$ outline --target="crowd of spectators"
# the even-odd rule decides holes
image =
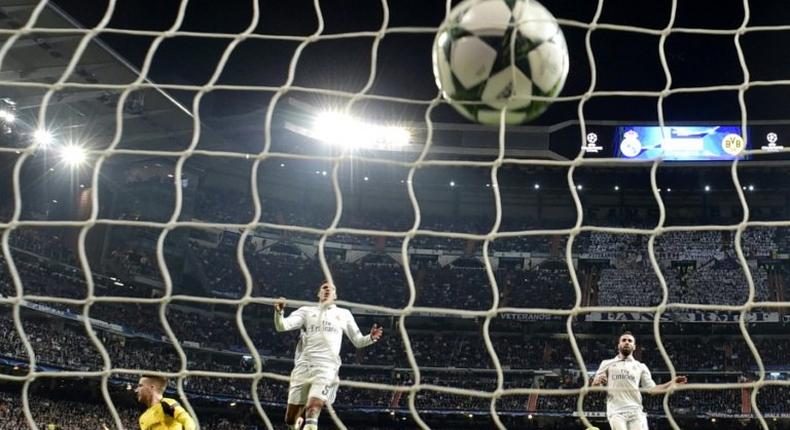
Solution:
[[[671,232],[657,237],[655,252],[672,303],[742,305],[748,294],[746,278],[734,251],[733,232]],[[582,288],[594,288],[593,306],[654,306],[661,301],[661,288],[647,253],[647,236],[592,233],[575,236],[574,256],[608,262],[594,271],[595,285],[585,286],[585,270],[577,272]],[[458,252],[459,259],[448,264],[416,258],[409,267],[414,288],[413,306],[462,310],[489,310],[495,298],[489,273],[476,255],[480,244],[458,239],[417,236],[410,247]],[[554,236],[523,236],[494,241],[494,250],[544,254],[548,261],[501,264],[493,270],[500,307],[569,309],[577,297],[563,259],[566,238]],[[182,369],[181,361],[162,324],[159,304],[92,303],[89,317],[112,325],[93,327],[114,368],[169,371]],[[209,306],[177,300],[167,304],[165,318],[186,354],[186,369],[248,374],[253,368],[239,364],[248,349],[236,321],[237,306],[216,304]],[[408,329],[409,343],[417,364],[426,371],[420,383],[492,392],[497,386],[492,357],[482,338],[482,318],[475,327],[455,330]],[[64,231],[37,232],[33,229],[19,229],[11,235],[12,254],[24,294],[72,298],[86,298],[88,290],[79,261]],[[489,333],[498,361],[505,370],[504,387],[578,388],[581,384],[578,366],[567,339],[493,330]],[[293,300],[314,301],[315,288],[326,277],[314,255],[285,235],[277,245],[263,249],[249,244],[243,249],[254,297],[287,297]],[[82,324],[73,320],[84,308],[56,303],[44,304],[71,318],[24,310],[23,329],[40,365],[73,370],[101,370],[105,364]],[[403,266],[383,251],[352,260],[327,252],[329,268],[342,300],[397,309],[407,306],[412,296]],[[183,271],[186,276],[174,276],[173,293],[239,298],[247,289],[233,244],[208,245],[201,241],[185,240]],[[706,372],[691,382],[709,382],[721,372],[751,376],[757,365],[742,336],[693,337],[678,335],[661,338],[677,371]],[[357,351],[346,346],[342,360],[349,365],[383,366],[379,373],[351,371],[342,375],[343,379],[411,386],[410,365],[396,319],[357,313],[363,332],[371,322],[383,323],[388,334],[375,347]],[[113,275],[121,273],[162,279],[150,250],[114,248],[94,267],[94,296],[160,297],[163,291],[132,282],[119,282]],[[264,370],[287,375],[295,343],[294,335],[273,333],[270,306],[249,303],[241,315],[253,347],[264,356]],[[773,256],[783,235],[773,228],[747,228],[741,240],[755,286],[755,301],[768,300],[778,294],[768,281],[768,269],[755,261]],[[680,392],[673,396],[673,408],[695,414],[740,412],[740,390],[701,391]],[[244,400],[251,399],[251,379],[188,376],[183,385],[190,395],[221,395]],[[433,390],[418,390],[415,403],[421,409],[488,410],[491,398],[448,394]],[[394,390],[374,390],[345,387],[340,390],[338,406],[402,407],[408,394],[400,395]],[[0,353],[5,359],[27,361],[28,356],[8,311],[0,315]],[[765,366],[786,366],[790,339],[760,336],[754,338]],[[59,410],[77,410],[91,422],[108,418],[92,406],[41,399],[40,404],[53,406],[34,415],[38,423],[57,419]],[[587,366],[614,355],[610,338],[592,333],[577,340]],[[422,229],[487,234],[484,223],[476,219],[449,223],[427,217]],[[640,337],[639,358],[663,378],[667,367],[652,337]],[[243,217],[228,217],[227,206],[198,201],[198,216],[221,222],[247,222]],[[779,388],[768,387],[759,392],[767,412],[790,412],[790,405]],[[257,386],[261,401],[281,403],[285,397],[286,384],[266,378]],[[401,231],[412,227],[404,218],[389,225],[350,216],[347,227]],[[575,409],[575,396],[539,396],[537,411]],[[505,396],[496,400],[499,410],[524,411],[530,406],[528,396]],[[21,428],[11,400],[4,397],[0,428]],[[18,294],[4,261],[0,259],[0,295],[11,296]],[[335,236],[330,239],[354,246],[382,246],[373,238],[355,235]],[[272,223],[292,222],[298,209],[281,207],[263,217]],[[601,410],[603,406],[600,394],[589,395],[590,409]],[[553,371],[563,376],[535,379],[533,370]],[[654,397],[645,401],[649,411],[662,410]],[[516,231],[530,226],[511,223],[502,227]],[[307,216],[299,224],[321,227]],[[210,427],[221,429],[233,427],[228,423]],[[73,428],[85,428],[85,420]],[[387,239],[387,247],[398,241]]]
[[[79,430],[95,428],[100,429],[102,424],[114,427],[114,421],[108,409],[104,406],[99,404],[62,400],[55,400],[41,397],[31,396],[30,401],[32,416],[39,428],[47,429],[52,428],[59,430]],[[16,430],[28,428],[23,411],[21,398],[17,395],[0,392],[0,429],[7,430]],[[118,413],[125,427],[134,428],[136,421],[135,411],[131,409],[120,409]]]
[[[44,317],[33,312],[23,312],[22,326],[39,364],[60,368],[93,371],[101,370],[103,362],[96,347],[85,334],[84,325],[60,321],[55,317]],[[695,338],[695,342],[688,342],[686,335],[663,336],[662,342],[676,370],[684,372],[754,372],[758,366],[744,339],[737,336]],[[479,332],[440,332],[407,330],[414,359],[421,368],[494,369],[491,355],[486,348]],[[521,333],[504,334],[494,332],[491,336],[493,347],[501,366],[508,371],[561,370],[579,370],[568,340]],[[100,342],[108,352],[113,367],[142,370],[178,371],[182,365],[172,344],[167,341],[126,336],[103,329],[94,329]],[[375,347],[356,351],[349,346],[344,349],[343,360],[346,364],[375,365],[390,369],[410,367],[404,342],[396,327],[387,326],[388,334]],[[293,336],[275,335],[270,323],[249,321],[257,330],[250,333],[254,344],[264,355],[264,370],[287,374],[295,343]],[[249,373],[254,369],[240,365],[244,352],[219,352],[187,344],[182,345],[187,357],[186,367],[192,370],[237,373]],[[762,335],[753,338],[764,365],[777,367],[786,366],[786,351],[790,351],[790,339]],[[28,354],[11,319],[6,316],[0,319],[0,350],[6,358],[27,361]],[[605,336],[588,336],[576,340],[587,366],[594,367],[598,361],[614,355],[611,339]],[[667,372],[667,367],[652,337],[640,337],[637,357],[657,373]],[[227,335],[222,326],[215,326],[216,318],[202,318],[205,329]],[[530,383],[514,372],[506,376],[507,384],[520,387]],[[250,381],[246,380],[239,389],[236,385],[221,394],[234,395],[249,391]],[[215,390],[221,384],[209,383],[208,387]],[[194,335],[180,341],[201,339]],[[194,387],[193,382],[191,377],[186,385]],[[186,327],[182,333],[190,333]]]
[[[655,250],[660,269],[668,284],[670,303],[741,304],[747,297],[746,277],[736,257],[732,232],[669,232],[658,237]],[[647,237],[643,235],[622,235],[588,232],[575,237],[574,250],[576,256],[610,260],[610,266],[601,270],[598,285],[600,306],[650,306],[660,301],[660,287],[647,254]],[[84,275],[75,252],[74,232],[56,231],[37,232],[28,228],[16,230],[11,236],[11,245],[20,251],[13,253],[27,292],[50,296],[81,297],[85,291]],[[438,265],[435,260],[426,264],[416,257],[409,267],[416,281],[415,306],[484,309],[491,307],[493,295],[482,264],[462,257],[454,263]],[[280,246],[292,253],[270,247],[264,250],[251,246],[245,246],[244,262],[251,274],[254,294],[271,297],[280,295],[312,299],[312,288],[326,277],[314,255],[305,255],[305,246],[287,245],[290,239],[283,237]],[[247,289],[234,246],[208,246],[203,242],[185,241],[185,265],[169,263],[175,294],[216,295],[224,297],[239,297]],[[409,297],[403,265],[388,257],[383,263],[369,264],[364,259],[349,263],[328,251],[331,272],[337,284],[364,303],[403,308]],[[566,266],[552,272],[540,272],[542,265],[525,261],[512,265],[501,264],[496,274],[501,301],[509,307],[564,307],[573,303],[573,289],[563,285],[569,277]],[[111,276],[119,272],[150,277],[161,283],[162,278],[152,250],[111,249],[101,263],[91,265],[94,271]],[[741,241],[745,255],[751,259],[768,257],[776,249],[775,238],[780,236],[775,228],[750,228],[745,231]],[[755,299],[759,301],[773,296],[767,287],[765,270],[752,266],[752,275],[756,289]],[[113,287],[113,295],[129,295],[149,297],[157,293],[126,282],[121,290]],[[69,295],[59,283],[39,282],[43,270],[47,276],[69,276],[64,284],[73,284]],[[553,297],[533,294],[526,285],[549,286]],[[479,251],[479,247],[462,243],[458,249],[465,253]],[[443,249],[431,244],[432,237],[423,236],[426,248]],[[378,286],[386,284],[390,293],[381,297]],[[540,244],[547,237],[527,237]],[[31,253],[41,255],[52,262],[31,257]],[[3,294],[14,295],[11,287],[5,287]],[[712,279],[719,288],[705,288]],[[529,280],[513,287],[513,281],[519,279]],[[100,288],[106,279],[93,279]],[[178,276],[177,270],[185,270],[189,276]],[[675,266],[676,262],[685,262],[681,270]],[[533,303],[537,299],[550,299],[543,303]],[[524,244],[527,253],[534,248]]]
[[[117,367],[148,369],[152,366],[166,366],[168,370],[176,370],[181,366],[175,349],[165,335],[155,309],[151,308],[151,313],[139,312],[113,321],[129,330],[128,335],[137,336],[130,339],[121,334],[92,326]],[[95,370],[103,365],[97,349],[87,336],[84,325],[74,322],[64,323],[57,317],[32,316],[33,312],[24,314],[22,326],[36,353],[37,361],[67,367]],[[176,337],[184,346],[191,367],[209,370],[222,370],[215,357],[203,367],[200,358],[200,350],[224,351],[241,355],[247,351],[232,314],[189,313],[172,307],[167,316]],[[489,352],[485,348],[481,330],[437,332],[424,329],[407,329],[412,350],[418,365],[428,367],[493,368]],[[665,336],[662,340],[677,369],[740,370],[754,368],[756,364],[741,337],[735,336],[713,340],[706,338],[690,343],[682,336]],[[495,330],[490,332],[494,349],[501,364],[511,369],[549,369],[577,367],[568,341],[511,333],[502,333]],[[350,347],[345,349],[344,363],[408,367],[408,361],[398,327],[385,321],[385,329],[393,334],[384,338],[375,347],[357,351]],[[292,357],[295,339],[293,334],[275,334],[270,320],[254,317],[245,320],[245,327],[256,350],[267,356]],[[755,336],[764,365],[784,366],[785,352],[790,350],[790,339],[772,339],[772,344],[763,336]],[[7,315],[0,319],[4,354],[24,359],[27,355],[11,319]],[[590,362],[612,354],[609,339],[578,339],[582,354]],[[640,341],[642,350],[649,351],[643,358],[652,368],[666,368],[650,336]],[[121,307],[107,308],[108,315],[127,315]],[[360,324],[368,323],[370,318],[360,318]],[[52,326],[63,328],[52,332]]]
[[[108,428],[115,429],[115,422],[107,406],[103,403],[62,399],[31,394],[28,398],[32,417],[39,429],[51,430],[79,430]],[[0,430],[17,430],[29,428],[23,412],[23,405],[20,393],[4,392],[0,391]],[[251,424],[253,420],[231,415],[222,416],[198,414],[202,428],[214,430],[259,430],[266,427],[259,425]],[[116,410],[125,429],[139,428],[138,419],[142,411],[141,407],[133,407],[115,404]]]
[[[740,305],[747,301],[749,289],[744,272],[736,262],[731,260],[726,263],[715,262],[691,271],[668,267],[662,268],[661,273],[667,285],[669,303]],[[662,294],[659,280],[652,266],[647,262],[641,262],[626,269],[608,268],[601,270],[598,284],[599,304],[607,306],[655,306],[660,303]],[[751,268],[750,270],[755,289],[754,301],[769,301],[769,293],[767,280],[768,274],[764,268]]]

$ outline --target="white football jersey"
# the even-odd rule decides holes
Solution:
[[[291,313],[288,317],[283,318],[283,313],[275,311],[274,320],[275,327],[278,332],[301,329],[300,338],[295,351],[295,364],[305,362],[313,366],[335,366],[339,368],[341,361],[339,355],[341,347],[343,332],[357,348],[369,346],[375,342],[369,335],[362,335],[358,326],[353,316],[349,310],[330,305],[326,307],[312,306],[304,306]]]
[[[624,358],[619,355],[612,359],[602,361],[595,375],[597,377],[602,374],[606,374],[607,380],[607,415],[637,409],[642,411],[642,398],[639,387],[650,389],[656,386],[646,365],[634,359],[632,355]]]

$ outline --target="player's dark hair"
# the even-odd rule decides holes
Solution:
[[[622,336],[627,335],[632,336],[635,340],[635,337],[633,333],[629,331],[625,330],[627,331],[623,331],[619,337],[617,342],[619,345],[619,341]]]

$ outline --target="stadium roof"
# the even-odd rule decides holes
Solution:
[[[139,70],[99,38],[91,38],[73,70],[67,77],[63,75],[86,33],[81,24],[51,2],[43,7],[32,25],[37,31],[17,33],[13,39],[6,33],[4,45],[7,49],[0,73],[1,96],[15,103],[21,133],[28,133],[38,128],[38,117],[45,96],[50,89],[55,90],[46,105],[46,127],[58,138],[77,140],[94,149],[105,148],[110,144],[116,131],[116,117],[117,103],[125,85],[131,84],[139,77]],[[145,79],[142,88],[130,92],[123,109],[123,132],[118,148],[157,150],[183,150],[193,137],[193,118],[190,107],[173,97],[169,92],[156,88],[150,80]],[[40,2],[36,0],[2,0],[0,4],[0,26],[7,29],[16,29],[27,25]],[[220,139],[204,128],[201,132],[213,139]],[[53,88],[57,82],[62,82],[62,86]]]
[[[177,88],[202,86],[215,69],[229,39],[207,37],[212,34],[238,34],[251,18],[251,3],[213,4],[189,3],[180,31],[194,32],[194,36],[167,37],[159,47],[147,74],[165,90],[148,87],[131,94],[124,109],[122,148],[183,150],[193,138],[192,100],[196,92]],[[52,94],[46,116],[73,135],[88,136],[99,148],[108,145],[115,131],[115,106],[123,84],[134,82],[153,38],[151,31],[166,31],[175,21],[179,2],[142,1],[117,3],[108,30],[93,38],[63,88]],[[23,34],[9,46],[0,74],[5,96],[16,102],[22,117],[34,122],[48,85],[59,80],[87,28],[97,25],[108,5],[101,1],[58,0],[45,3],[32,27],[51,29]],[[636,26],[638,31],[598,27],[591,36],[596,72],[596,90],[659,91],[666,82],[659,60],[657,31],[668,24],[671,1],[650,2],[649,11],[625,1],[605,1],[599,23]],[[674,32],[667,38],[665,47],[674,87],[741,84],[743,76],[736,54],[733,31],[742,24],[744,13],[742,1],[679,1],[674,28],[723,29],[722,35]],[[380,45],[377,75],[370,93],[424,101],[436,96],[431,70],[429,44],[434,34],[428,28],[439,24],[445,12],[445,2],[401,1],[389,1],[390,30],[410,26],[427,30],[416,34],[388,33]],[[273,91],[214,90],[203,95],[200,108],[201,130],[200,147],[252,153],[262,150],[265,116]],[[312,43],[303,51],[296,68],[295,85],[356,91],[369,78],[371,36],[349,36]],[[283,84],[298,42],[252,38],[235,47],[218,84],[269,87]],[[556,104],[531,127],[512,127],[508,147],[516,157],[563,159],[576,156],[550,146],[546,134],[563,128],[578,129],[577,100]],[[676,93],[664,99],[665,120],[673,122],[741,121],[737,90]],[[444,105],[431,113],[437,135],[454,131],[463,136],[436,142],[437,152],[467,156],[496,154],[497,129],[468,123]],[[612,119],[653,123],[657,122],[657,97],[596,96],[585,103],[584,118],[588,125],[608,125]],[[314,32],[318,19],[311,1],[294,1],[275,10],[272,4],[261,2],[261,20],[254,35],[306,36]],[[752,31],[741,36],[751,80],[779,79],[786,57],[771,50],[787,37],[782,32]],[[376,30],[381,21],[381,6],[367,2],[341,3],[325,2],[321,10],[326,35]],[[750,88],[745,95],[749,119],[780,120],[790,116],[785,84]],[[580,94],[589,89],[592,77],[584,44],[587,29],[567,24],[565,30],[571,52],[571,74],[563,95]],[[290,138],[280,127],[300,113],[299,105],[319,106],[338,103],[338,97],[291,91],[278,104],[273,118],[275,141]],[[376,118],[398,118],[424,130],[424,107],[365,98],[358,109]],[[25,26],[40,3],[36,0],[0,0],[0,25],[10,30]],[[593,19],[597,2],[542,1],[560,18],[587,24]],[[751,2],[749,26],[779,24],[790,20],[779,2]],[[578,132],[568,145],[578,149]],[[96,84],[104,88],[84,88],[79,84]],[[139,35],[124,30],[143,31]]]

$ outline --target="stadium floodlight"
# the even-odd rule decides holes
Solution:
[[[711,190],[711,187],[708,185],[705,185],[704,189],[707,193],[708,192]]]
[[[451,186],[449,187],[455,187],[456,184],[455,181],[450,181],[449,185]]]
[[[749,185],[748,188],[749,191],[754,191],[755,188],[754,185]]]
[[[539,188],[540,190],[540,184],[536,183],[534,185],[534,189],[538,190]]]
[[[363,179],[365,180],[363,181],[369,181],[369,177],[367,176],[366,175]]]
[[[72,144],[63,146],[60,150],[60,156],[63,162],[72,167],[76,167],[80,165],[85,162],[87,158],[87,154],[86,149],[78,145]]]
[[[579,184],[576,186],[577,190],[581,190],[583,189],[583,185]]]
[[[615,185],[614,188],[615,191],[619,191],[620,189],[619,185]]]
[[[45,129],[39,129],[34,132],[33,136],[35,143],[36,143],[42,146],[48,146],[54,141],[54,137],[52,133]]]
[[[411,137],[410,133],[406,128],[395,126],[385,126],[367,123],[344,114],[336,112],[326,112],[316,116],[311,134],[314,138],[330,145],[355,149],[395,149],[409,144]]]

